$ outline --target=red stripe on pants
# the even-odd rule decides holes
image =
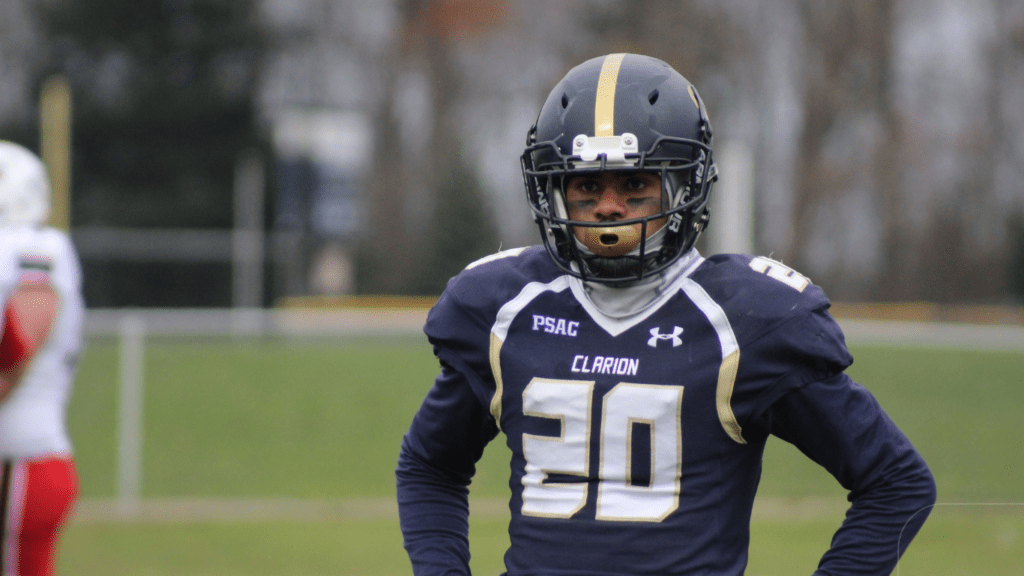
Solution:
[[[58,534],[70,515],[77,494],[78,484],[73,461],[70,457],[54,457],[45,459],[4,461],[5,468],[10,465],[3,516],[5,523],[2,541],[2,567],[4,576],[50,576],[54,573],[55,551]]]

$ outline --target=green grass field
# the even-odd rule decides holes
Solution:
[[[424,339],[411,337],[392,339],[254,339],[150,340],[146,355],[144,498],[240,498],[332,501],[358,499],[381,503],[381,513],[361,518],[137,521],[97,518],[75,520],[63,536],[59,562],[60,575],[199,575],[392,576],[410,573],[396,520],[386,511],[394,496],[393,471],[401,438],[438,367]],[[853,347],[856,362],[849,373],[870,388],[927,459],[937,478],[940,504],[898,568],[903,576],[958,574],[1019,575],[1024,559],[1024,436],[1017,424],[1024,401],[1024,353]],[[754,518],[748,575],[811,574],[841,519],[843,492],[833,479],[790,447],[777,440],[769,444],[760,496],[767,500],[803,502],[810,498],[830,504],[810,515],[775,513]],[[89,502],[115,495],[117,351],[113,340],[93,339],[84,358],[68,417],[77,455],[82,497]],[[497,576],[507,538],[503,513],[475,516],[471,524],[474,574]],[[472,496],[494,502],[507,494],[507,450],[496,442],[481,461]]]

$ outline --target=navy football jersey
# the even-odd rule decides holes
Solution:
[[[541,248],[506,251],[472,264],[452,281],[429,315],[425,329],[443,369],[404,439],[398,470],[398,493],[403,531],[416,574],[468,574],[465,492],[485,445],[501,432],[511,452],[510,547],[505,557],[508,576],[742,574],[746,564],[751,509],[758,484],[765,441],[772,433],[794,443],[835,475],[850,491],[868,493],[881,477],[907,476],[907,484],[894,489],[903,497],[914,483],[919,501],[908,501],[911,513],[924,506],[934,488],[923,462],[869,394],[842,373],[852,362],[839,327],[827,313],[829,303],[822,291],[799,274],[771,259],[726,255],[703,259],[693,251],[650,305],[625,318],[606,315],[591,302],[581,281],[559,272]],[[822,559],[843,566],[856,561],[857,550]],[[901,510],[882,523],[903,526],[910,517]],[[860,539],[856,525],[843,528],[851,542]],[[875,440],[862,449],[859,443],[867,432]],[[893,537],[889,565],[897,556],[897,539]]]

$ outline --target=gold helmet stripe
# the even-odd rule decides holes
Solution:
[[[691,84],[688,88],[688,92],[691,99],[699,111],[700,109],[700,105],[694,88]]]
[[[594,137],[614,136],[614,103],[618,76],[621,64],[625,54],[609,54],[603,62],[596,92]]]

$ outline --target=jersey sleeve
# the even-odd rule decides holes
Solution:
[[[747,441],[767,434],[756,425],[761,415],[781,397],[809,383],[840,373],[853,363],[853,359],[847,348],[842,330],[828,312],[830,302],[822,290],[790,269],[772,261],[736,255],[717,255],[709,259],[693,277],[723,310],[738,348],[736,384],[731,396],[731,407]],[[757,261],[769,262],[792,275],[766,273],[758,270]]]
[[[935,482],[924,460],[867,389],[853,381],[844,371],[854,362],[840,327],[828,312],[829,301],[819,288],[809,283],[801,292],[784,283],[768,283],[764,287],[761,311],[748,313],[743,321],[740,377],[746,384],[738,392],[737,410],[744,415],[748,438],[762,439],[770,434],[790,443],[833,475],[848,493],[851,506],[843,523],[821,561],[817,574],[888,574],[924,522],[935,500]]]
[[[749,258],[732,256],[713,259],[708,270],[721,266],[718,274],[706,274],[708,288],[727,311],[741,351],[736,386],[731,403],[747,441],[762,442],[770,434],[790,443],[833,475],[848,492],[851,508],[819,565],[818,575],[851,574],[891,574],[897,561],[924,522],[936,497],[935,482],[924,460],[867,389],[850,379],[845,371],[853,362],[840,327],[828,312],[830,304],[822,290],[776,262],[760,259],[777,267],[774,273],[761,273]]]
[[[741,352],[739,380],[745,384],[737,389],[734,398],[734,407],[741,422],[754,422],[781,397],[812,382],[823,380],[842,372],[853,363],[853,359],[846,346],[843,334],[839,326],[827,311],[827,302],[816,307],[783,319],[772,329],[741,346]],[[751,433],[758,432],[755,425]]]
[[[767,426],[771,433],[795,446],[806,455],[829,471],[847,491],[851,505],[845,519],[820,563],[817,574],[890,574],[901,556],[924,523],[936,499],[936,486],[929,469],[909,440],[884,411],[870,392],[844,374],[836,375],[809,383],[787,394],[774,403],[766,414]]]
[[[0,338],[0,371],[9,368],[23,361],[30,355],[31,347],[31,339],[21,327],[19,320],[13,310],[5,304],[4,309],[2,327],[3,332]]]
[[[416,576],[469,574],[468,515],[468,487],[475,472],[475,466],[487,444],[497,435],[498,429],[488,409],[494,386],[487,359],[489,327],[479,307],[465,304],[459,297],[461,279],[450,285],[429,314],[425,330],[442,367],[403,440],[396,475],[399,512],[404,541]],[[471,297],[477,291],[469,289]]]
[[[9,361],[17,351],[16,344],[20,340],[29,355],[36,354],[35,346],[47,341],[50,348],[58,347],[76,352],[81,348],[81,324],[83,320],[84,304],[81,292],[81,275],[79,259],[69,236],[63,231],[45,227],[6,229],[0,236],[0,241],[8,250],[2,255],[2,273],[10,285],[6,298],[6,339],[0,346],[0,362]],[[10,305],[15,294],[20,299],[13,309]],[[40,331],[46,334],[40,339]]]
[[[13,253],[3,249],[13,244],[0,234],[0,240],[4,240],[5,246],[0,246],[0,328],[3,332],[0,336],[0,369],[6,369],[25,359],[29,352],[30,342],[27,334],[21,329],[18,319],[13,316],[9,306],[11,297],[16,290],[18,281],[17,268],[17,263]]]

